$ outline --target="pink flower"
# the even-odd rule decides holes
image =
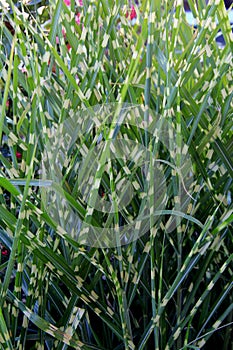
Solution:
[[[64,0],[64,3],[67,5],[65,6],[70,6],[71,4],[71,0]]]
[[[1,254],[5,256],[7,256],[9,253],[5,247],[4,247],[2,248],[1,249]]]
[[[79,0],[79,5],[82,6],[83,6],[83,0]]]
[[[80,19],[81,13],[78,12],[76,16],[75,14],[75,21],[79,26],[80,24]]]
[[[130,19],[132,20],[137,18],[137,16],[136,11],[134,6],[133,5],[131,6]]]
[[[10,105],[10,100],[7,100],[6,103],[6,104],[7,109]]]
[[[20,159],[22,158],[22,154],[21,153],[16,151],[16,156],[19,160]]]
[[[18,68],[19,68],[19,70],[23,73],[27,73],[27,70],[24,64],[21,62]]]

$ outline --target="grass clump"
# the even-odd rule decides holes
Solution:
[[[232,307],[232,223],[233,219],[232,190],[233,161],[232,48],[232,34],[227,12],[223,1],[187,1],[197,24],[195,28],[188,25],[182,1],[96,1],[36,1],[15,3],[1,0],[0,35],[0,106],[1,175],[0,182],[0,243],[1,251],[0,274],[0,349],[139,349],[193,349],[217,347],[226,350],[231,349]],[[95,105],[127,103],[141,108],[145,124],[151,119],[150,111],[169,123],[176,132],[168,141],[179,146],[181,141],[186,145],[185,151],[191,159],[193,178],[188,208],[174,230],[169,232],[168,218],[164,211],[154,226],[149,218],[148,232],[133,242],[114,248],[89,247],[72,238],[69,232],[60,228],[45,206],[42,193],[38,189],[40,168],[53,128],[57,129],[74,115],[92,111]],[[75,169],[64,164],[61,170],[63,190],[61,200],[65,197],[82,218],[87,216],[87,206],[79,190]],[[177,177],[169,166],[172,157],[164,145],[159,145],[154,154],[168,165],[163,168],[167,190],[167,212],[174,214],[177,192]],[[120,162],[111,162],[103,178],[101,196],[114,194],[114,178],[123,179],[125,175]],[[118,133],[138,144],[151,148],[150,137],[145,128],[120,124]],[[79,140],[88,151],[100,136],[107,140],[116,124],[102,124],[99,131],[91,129]],[[106,216],[96,210],[90,219],[98,227],[119,224],[117,209],[115,214]],[[141,197],[137,195],[122,216],[124,223],[139,214]],[[69,150],[70,165],[82,160],[80,148]],[[215,39],[221,29],[226,44],[220,48]],[[136,169],[134,175],[139,182],[144,180],[141,169]],[[177,154],[182,161],[183,157],[181,147]],[[106,165],[103,156],[100,166]],[[84,172],[89,170],[85,164]]]

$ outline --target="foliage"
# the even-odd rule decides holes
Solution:
[[[21,2],[16,4],[1,1],[0,35],[1,39],[0,62],[0,98],[1,110],[0,121],[1,161],[0,198],[0,241],[3,253],[0,265],[0,345],[1,349],[154,349],[206,349],[212,346],[226,350],[232,347],[230,336],[232,324],[232,224],[233,218],[232,189],[233,168],[232,33],[223,0],[206,2],[202,0],[188,2],[198,27],[193,28],[187,23],[182,1],[139,1],[133,4],[126,1],[89,0],[65,2],[61,0]],[[125,102],[149,107],[163,118],[167,119],[187,145],[192,161],[195,180],[189,214],[173,232],[167,232],[165,216],[141,238],[125,246],[108,249],[92,248],[79,244],[66,232],[62,231],[45,210],[37,186],[38,172],[49,131],[53,126],[57,126],[76,112],[99,104]],[[64,185],[70,200],[82,202],[81,194],[74,192],[76,178],[64,168]],[[123,132],[135,142],[146,142],[146,133],[142,130],[129,129]],[[174,206],[175,186],[171,171],[166,176],[171,178],[168,207]],[[225,46],[220,49],[214,38],[219,30],[224,34]],[[90,133],[85,141],[87,149],[96,137]],[[169,161],[169,156],[161,147],[158,151],[161,158]],[[94,217],[101,226],[102,215]],[[105,185],[104,191],[108,193],[110,185]],[[80,211],[87,211],[83,202]],[[138,209],[136,202],[134,209],[136,214]]]

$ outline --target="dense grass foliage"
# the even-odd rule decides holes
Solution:
[[[79,0],[23,1],[14,5],[12,1],[0,0],[1,7],[0,20],[0,166],[0,246],[1,250],[0,273],[0,349],[101,349],[106,350],[137,349],[204,349],[213,348],[227,350],[232,348],[231,332],[233,319],[232,287],[233,207],[232,197],[233,161],[233,86],[232,33],[224,1],[189,0],[188,4],[197,22],[195,29],[187,23],[182,0],[173,1]],[[45,149],[52,127],[56,128],[68,118],[86,109],[91,111],[93,106],[107,103],[128,103],[140,106],[144,112],[144,122],[149,120],[148,108],[162,120],[169,122],[175,131],[174,143],[184,142],[193,166],[193,178],[191,198],[187,212],[172,233],[167,229],[168,215],[161,215],[154,226],[150,223],[148,232],[137,240],[118,248],[101,249],[80,244],[50,216],[45,207],[38,187],[39,171]],[[62,171],[64,178],[63,185],[68,200],[84,218],[87,208],[78,189],[75,172],[64,165]],[[172,212],[176,199],[176,176],[169,166],[172,156],[160,145],[156,151],[157,156],[168,163],[165,172],[168,191],[167,211]],[[119,131],[127,138],[148,147],[149,139],[145,129],[121,126]],[[140,197],[132,201],[132,212],[125,212],[124,220],[127,224],[128,216],[138,216]],[[91,131],[81,142],[88,150],[96,140],[96,133]],[[104,195],[111,193],[113,180],[102,182]],[[214,38],[221,29],[225,42],[224,47],[219,47]],[[93,219],[100,227],[106,218],[96,212]],[[109,173],[114,175],[115,167],[110,165]],[[102,136],[107,139],[109,135],[102,128]],[[112,215],[109,224],[116,222],[116,216]]]

